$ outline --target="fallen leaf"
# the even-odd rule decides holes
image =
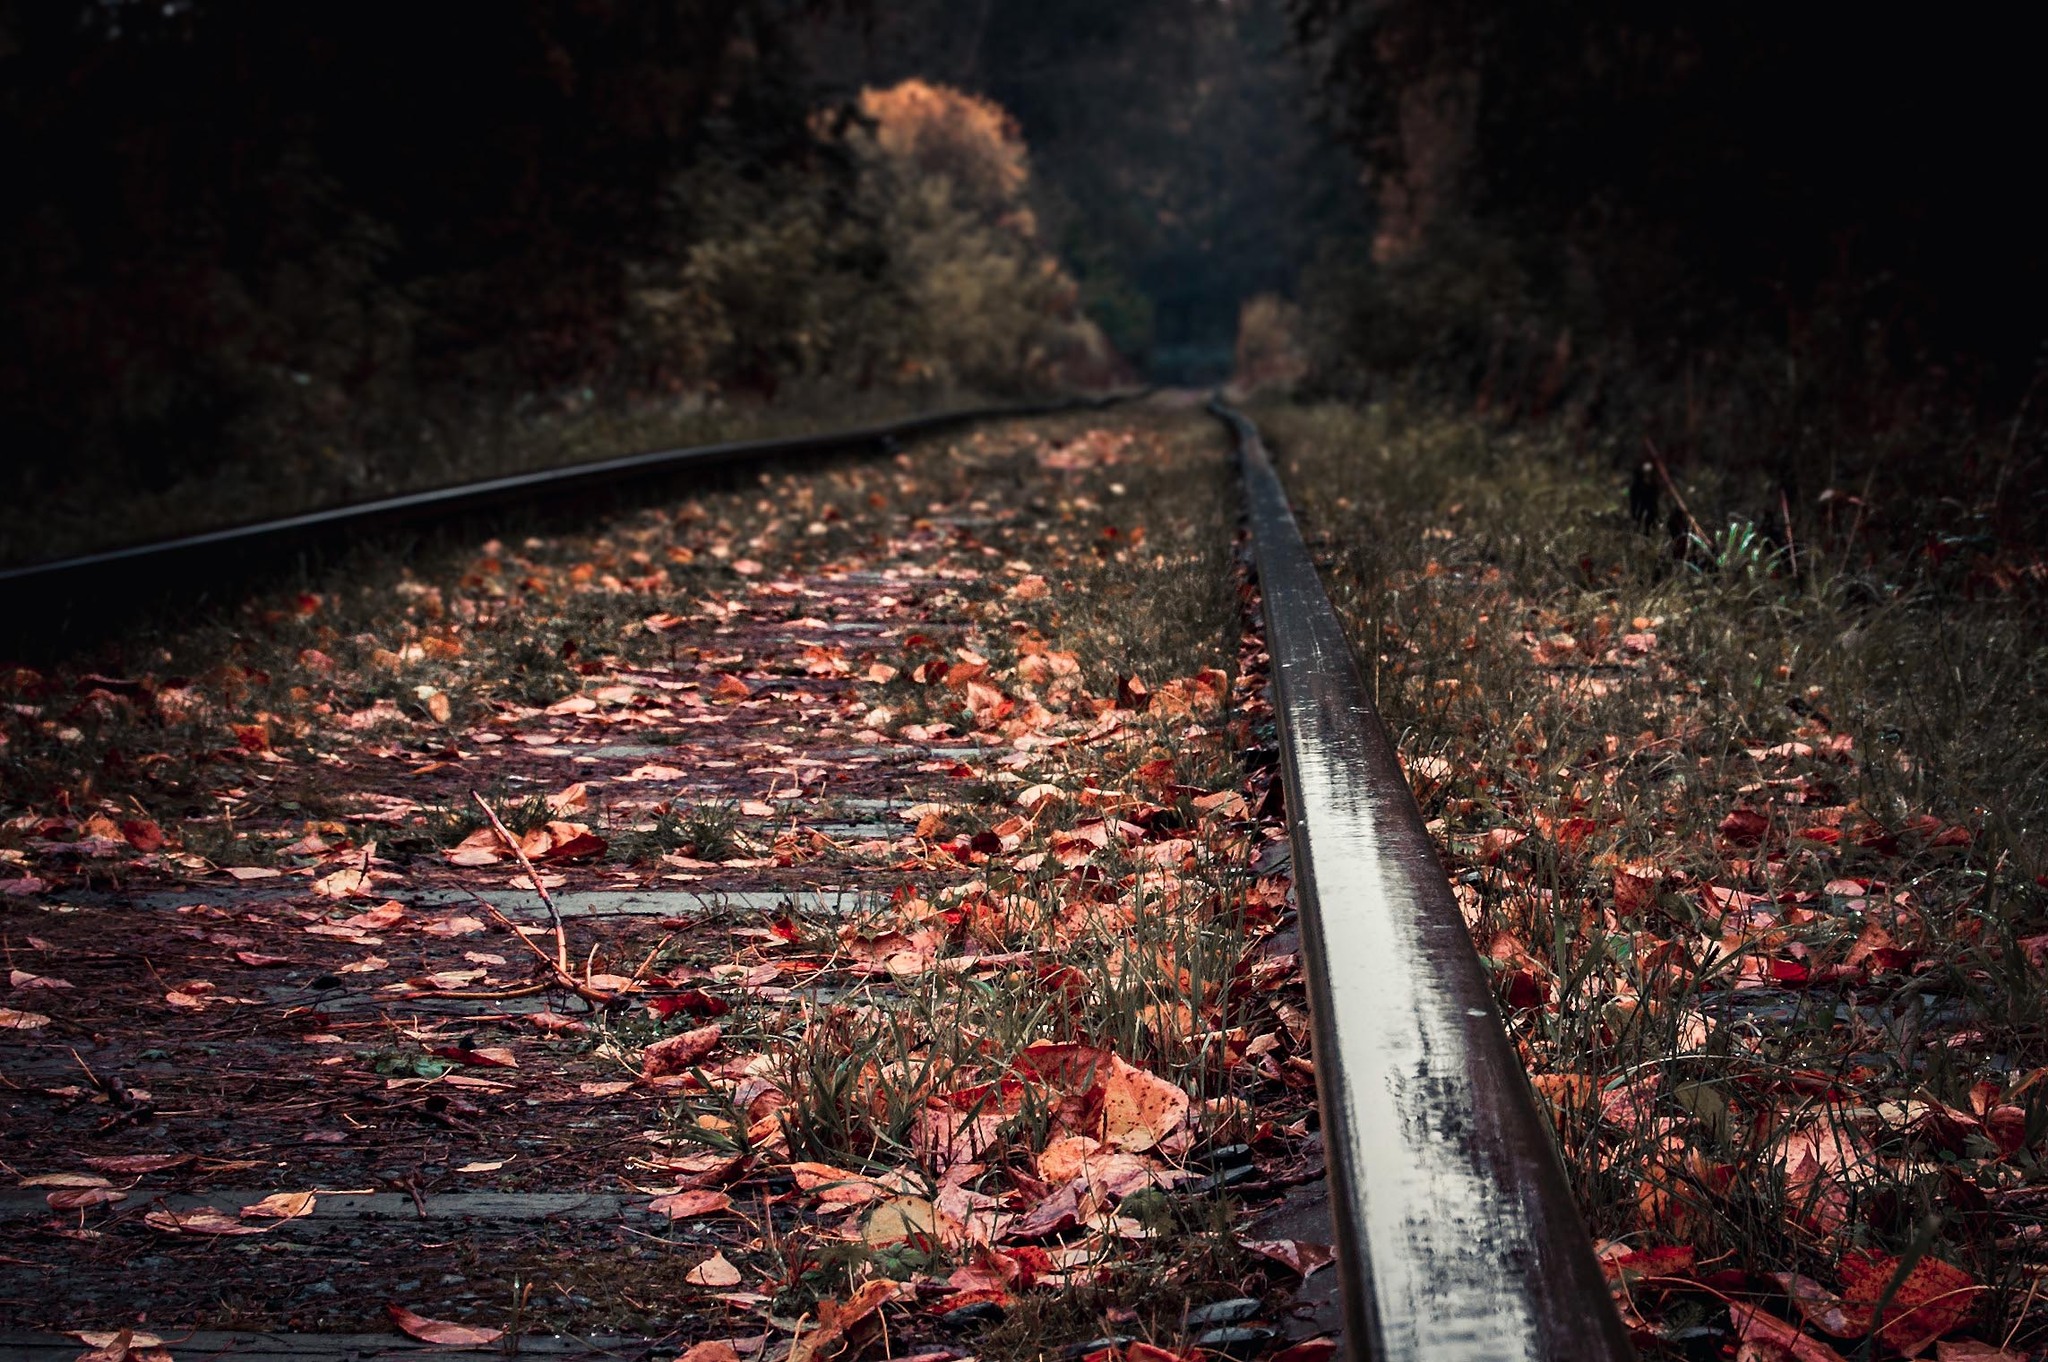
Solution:
[[[26,1030],[39,1029],[49,1024],[51,1019],[48,1015],[0,1007],[0,1030]]]
[[[53,1191],[46,1195],[46,1202],[54,1210],[77,1210],[124,1200],[127,1194],[109,1187],[87,1187]]]
[[[45,1187],[70,1189],[103,1188],[112,1186],[110,1180],[97,1174],[59,1172],[31,1175],[20,1179],[19,1185],[25,1187]]]
[[[311,1214],[318,1202],[313,1192],[282,1192],[269,1195],[253,1205],[243,1207],[240,1214],[246,1218],[285,1220],[300,1218]]]
[[[1188,1114],[1191,1100],[1183,1090],[1170,1082],[1112,1056],[1107,1076],[1102,1079],[1103,1115],[1103,1140],[1133,1153],[1152,1148],[1179,1126]]]
[[[1241,1240],[1240,1245],[1247,1250],[1281,1263],[1305,1279],[1334,1262],[1334,1251],[1329,1245],[1283,1239],[1279,1240]]]
[[[649,1210],[666,1215],[673,1221],[718,1213],[730,1209],[733,1204],[730,1196],[722,1192],[694,1190],[655,1197],[649,1204]]]
[[[1840,1353],[1825,1343],[1805,1335],[1792,1325],[1753,1305],[1732,1300],[1729,1304],[1730,1317],[1739,1338],[1745,1342],[1772,1345],[1788,1354],[1797,1362],[1845,1362]]]
[[[1890,1299],[1875,1326],[1881,1338],[1897,1350],[1914,1356],[1937,1338],[1958,1328],[1973,1310],[1976,1296],[1982,1289],[1968,1273],[1940,1259],[1925,1255],[1891,1288],[1902,1260],[1884,1254],[1846,1253],[1838,1267],[1844,1283],[1844,1303],[1875,1307],[1891,1287]]]
[[[739,1353],[726,1340],[709,1340],[692,1346],[678,1358],[676,1362],[742,1362]]]
[[[740,1271],[719,1251],[685,1274],[685,1281],[694,1285],[715,1288],[729,1288],[739,1285],[742,1279]]]
[[[201,1207],[184,1213],[165,1209],[147,1212],[143,1217],[145,1224],[168,1233],[219,1236],[237,1236],[263,1233],[269,1227],[248,1224],[215,1208]]]
[[[649,1080],[686,1072],[716,1047],[722,1035],[721,1027],[715,1023],[655,1042],[643,1052],[642,1077]]]
[[[396,1304],[387,1304],[387,1310],[395,1325],[407,1335],[425,1342],[447,1346],[483,1347],[493,1343],[503,1337],[504,1331],[500,1329],[484,1329],[426,1318]]]

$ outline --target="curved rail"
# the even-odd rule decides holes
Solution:
[[[1412,794],[1253,422],[1214,399],[1210,409],[1235,432],[1265,616],[1273,703],[1280,727],[1287,814],[1315,1034],[1315,1059],[1344,1303],[1345,1351],[1350,1358],[1411,1362],[1619,1362],[1634,1356],[1575,1206],[1548,1126],[1539,1112]]]
[[[1033,416],[1112,405],[1142,394],[1121,392],[1102,396],[950,409],[878,424],[796,436],[760,438],[651,451],[330,507],[273,519],[0,570],[0,648],[39,633],[64,635],[77,625],[106,622],[94,616],[131,592],[138,578],[158,593],[224,567],[281,551],[298,552],[322,538],[357,534],[406,522],[459,514],[549,496],[565,496],[685,469],[773,455],[802,456],[889,442],[982,420]]]

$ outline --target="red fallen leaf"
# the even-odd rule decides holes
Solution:
[[[1690,1245],[1660,1246],[1609,1255],[1603,1252],[1600,1261],[1603,1271],[1610,1280],[1638,1280],[1645,1277],[1689,1277],[1695,1265],[1695,1251]]]
[[[1769,977],[1775,982],[1788,985],[1802,985],[1810,982],[1812,972],[1809,966],[1799,961],[1782,959],[1773,959],[1768,964]]]
[[[502,1329],[483,1329],[424,1317],[392,1302],[386,1308],[395,1325],[405,1334],[425,1342],[446,1346],[482,1347],[494,1343],[504,1336]]]
[[[1019,1073],[1051,1082],[1077,1092],[1088,1088],[1107,1072],[1113,1056],[1108,1051],[1092,1046],[1077,1043],[1033,1042],[1016,1057],[1013,1065]]]
[[[1815,826],[1801,829],[1794,835],[1800,839],[1830,845],[1838,844],[1840,839],[1840,829],[1833,827]]]
[[[1794,1326],[1779,1319],[1756,1306],[1739,1301],[1730,1301],[1729,1308],[1731,1321],[1738,1335],[1744,1342],[1773,1345],[1787,1353],[1797,1362],[1845,1362],[1840,1353],[1825,1343],[1804,1335]]]
[[[686,1072],[717,1046],[722,1034],[721,1028],[715,1023],[655,1042],[643,1052],[642,1078],[652,1079]]]
[[[1012,1304],[1011,1293],[1000,1287],[983,1287],[955,1291],[934,1301],[928,1308],[929,1314],[944,1315],[953,1311],[979,1305],[993,1305],[1006,1311]]]
[[[109,1187],[88,1187],[56,1190],[46,1194],[46,1202],[54,1210],[78,1210],[126,1199],[126,1193]]]
[[[508,1047],[481,1047],[471,1048],[451,1045],[431,1047],[430,1054],[461,1064],[476,1066],[518,1068],[516,1056]]]
[[[122,820],[120,827],[123,838],[137,851],[148,853],[156,851],[166,845],[167,839],[159,823],[149,819]]]
[[[1977,1293],[1983,1290],[1968,1273],[1938,1258],[1923,1256],[1897,1284],[1881,1318],[1876,1321],[1877,1332],[1886,1343],[1909,1355],[1916,1354],[1936,1339],[1958,1328],[1973,1310]],[[1897,1274],[1901,1261],[1888,1255],[1854,1252],[1844,1255],[1839,1265],[1845,1304],[1876,1307]]]
[[[253,752],[268,751],[270,744],[267,725],[262,723],[253,724],[231,724],[230,728],[240,748]]]
[[[1146,787],[1157,792],[1169,792],[1177,785],[1175,762],[1169,757],[1161,757],[1143,763],[1132,772],[1133,777]]]
[[[1552,837],[1561,847],[1570,850],[1583,846],[1598,830],[1600,824],[1590,819],[1574,816],[1560,821],[1551,830]]]
[[[1331,1246],[1301,1241],[1300,1240],[1240,1240],[1241,1247],[1282,1264],[1305,1279],[1334,1261],[1334,1252]]]
[[[1144,1342],[1138,1341],[1127,1345],[1124,1352],[1124,1362],[1187,1362],[1191,1355],[1179,1353]]]
[[[2025,1108],[2009,1104],[1991,1106],[1983,1118],[1984,1129],[2002,1154],[2008,1156],[2024,1148],[2027,1143],[2027,1114]]]
[[[716,1017],[725,1015],[731,1011],[730,1003],[701,989],[691,988],[669,995],[648,998],[647,1008],[657,1016],[665,1020],[679,1013],[697,1016]]]
[[[237,949],[234,953],[235,958],[244,965],[255,968],[282,966],[294,963],[290,958]]]
[[[1525,1010],[1544,1006],[1549,1000],[1549,988],[1547,982],[1535,973],[1527,970],[1515,970],[1505,973],[1504,1001],[1510,1009]]]
[[[1746,809],[1737,809],[1729,814],[1718,826],[1719,835],[1734,845],[1755,845],[1761,842],[1769,828],[1769,819],[1761,813]]]
[[[649,1204],[649,1210],[666,1215],[673,1221],[717,1213],[730,1209],[734,1203],[727,1193],[704,1190],[687,1190],[656,1197]]]
[[[1334,1338],[1323,1337],[1304,1340],[1294,1344],[1272,1355],[1268,1362],[1326,1362],[1336,1354],[1338,1344]]]

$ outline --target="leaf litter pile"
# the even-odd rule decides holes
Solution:
[[[2048,770],[2040,762],[2048,656],[2036,624],[2048,565],[1995,535],[1996,519],[1960,498],[1932,507],[1885,507],[1830,491],[1786,547],[1738,515],[1694,527],[1685,556],[1627,522],[1617,482],[1563,431],[1504,433],[1479,421],[1390,406],[1373,410],[1281,407],[1262,414],[1390,724],[1518,1043],[1547,1105],[1622,1309],[1646,1357],[2017,1359],[2048,1344],[2048,1012],[2048,882],[2038,830],[2048,806]],[[1702,513],[1715,489],[1694,487],[1681,514]]]
[[[1233,474],[1215,426],[1190,409],[995,427],[897,456],[728,475],[722,485],[572,534],[545,527],[393,568],[375,557],[221,619],[46,671],[11,670],[0,737],[0,936],[11,981],[0,1010],[2,1317],[10,1328],[76,1333],[96,1362],[175,1355],[189,1330],[398,1331],[434,1345],[481,1347],[532,1332],[652,1339],[694,1361],[1039,1355],[1058,1346],[1139,1362],[1185,1353],[1327,1355],[1289,1311],[1291,1293],[1330,1258],[1324,1243],[1259,1233],[1253,1214],[1320,1176],[1306,1020],[1271,784],[1271,723],[1232,553]]]

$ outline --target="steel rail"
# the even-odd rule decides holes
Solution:
[[[1142,394],[1121,391],[1101,396],[955,408],[854,428],[663,449],[503,476],[338,506],[0,570],[0,646],[38,631],[62,633],[84,613],[112,604],[137,586],[155,592],[224,567],[281,552],[300,552],[323,540],[518,503],[550,500],[678,471],[771,456],[808,456],[899,440],[984,420],[1035,416],[1109,406]]]
[[[1315,1038],[1314,1056],[1342,1291],[1345,1354],[1362,1362],[1619,1362],[1634,1356],[1573,1200],[1549,1126],[1541,1115],[1407,781],[1254,423],[1216,399],[1210,409],[1235,433],[1265,622],[1273,706],[1279,723],[1286,811]]]

